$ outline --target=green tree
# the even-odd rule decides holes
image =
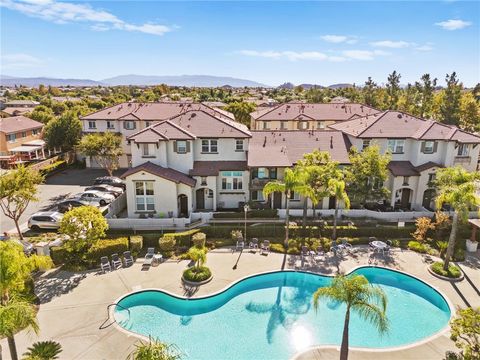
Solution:
[[[395,71],[392,71],[394,72],[388,75],[386,87],[387,91],[388,101],[388,105],[389,109],[394,110],[398,109],[398,102],[401,90],[400,87],[400,81],[401,75]]]
[[[59,355],[62,351],[62,347],[58,342],[52,341],[39,341],[41,342],[36,342],[32,344],[23,355],[22,360],[53,360],[58,359]]]
[[[122,136],[109,132],[100,134],[98,133],[89,134],[83,137],[77,147],[78,151],[89,157],[94,159],[99,165],[107,171],[109,176],[112,176],[114,170],[118,169],[119,165],[119,157],[123,154],[122,145]]]
[[[354,147],[349,155],[351,165],[345,171],[346,177],[346,181],[348,185],[348,191],[351,200],[362,205],[368,202],[376,201],[385,199],[389,194],[389,190],[383,185],[388,177],[388,166],[391,157],[389,153],[381,155],[379,145],[373,144],[359,152]]]
[[[480,206],[480,197],[477,192],[476,181],[480,180],[480,173],[476,172],[469,173],[463,168],[459,166],[440,169],[436,171],[436,183],[437,189],[436,206],[439,211],[445,203],[452,207],[453,213],[452,226],[444,261],[443,270],[448,271],[449,263],[454,253],[458,229],[459,222],[463,222],[468,221],[469,211]]]
[[[462,94],[460,105],[460,124],[463,129],[470,132],[476,132],[480,131],[480,103],[476,101],[476,100],[472,92],[466,92]]]
[[[189,249],[189,250],[187,254],[190,259],[195,263],[195,267],[196,267],[198,271],[202,265],[205,264],[206,260],[207,257],[205,248],[199,248],[195,246],[194,246]]]
[[[431,118],[433,114],[432,113],[434,95],[434,91],[437,84],[437,80],[435,77],[432,81],[430,74],[424,74],[421,78],[421,82],[416,82],[415,86],[420,94],[420,110],[418,115],[423,118]]]
[[[40,122],[44,124],[46,124],[55,119],[55,115],[52,110],[48,107],[43,105],[38,105],[30,114],[29,112],[28,117],[32,119]]]
[[[461,349],[461,359],[470,360],[476,360],[480,359],[480,308],[475,309],[471,308],[457,310],[457,317],[450,321],[451,334],[450,338],[454,341],[457,348]]]
[[[290,169],[286,169],[284,175],[283,181],[277,180],[271,181],[267,183],[264,187],[263,192],[265,199],[272,193],[279,192],[286,195],[286,229],[285,246],[288,247],[289,231],[289,219],[290,199],[294,192],[304,187],[304,182],[302,178],[304,176],[301,172]]]
[[[127,359],[132,360],[177,360],[181,358],[181,354],[174,345],[162,343],[150,337],[148,342],[140,341],[135,345],[135,350],[129,355]]]
[[[350,200],[345,190],[346,183],[343,180],[343,174],[340,172],[338,172],[339,176],[336,178],[330,178],[328,182],[328,188],[331,196],[335,198],[335,202],[334,225],[332,237],[334,239],[338,238],[337,237],[337,231],[338,211],[339,201],[342,201],[346,209],[350,209]]]
[[[225,108],[225,110],[231,112],[235,117],[236,121],[241,123],[249,127],[250,127],[250,123],[251,119],[250,114],[256,109],[256,105],[252,103],[246,102],[235,102],[228,104]]]
[[[368,79],[365,83],[363,89],[363,95],[364,103],[369,106],[373,107],[377,107],[379,105],[378,94],[377,90],[378,88],[377,84],[373,81],[371,77],[368,77]]]
[[[48,122],[44,130],[44,138],[49,148],[60,148],[66,151],[72,150],[78,143],[81,137],[82,125],[74,111],[68,111],[58,118]]]
[[[398,109],[413,115],[420,116],[420,107],[418,106],[419,100],[419,94],[416,88],[409,83],[403,91],[399,97],[398,102]]]
[[[447,87],[444,92],[443,102],[440,107],[440,112],[442,123],[458,126],[460,125],[460,118],[461,106],[460,102],[461,98],[461,93],[463,86],[459,81],[455,71],[451,75],[446,74],[446,79]]]
[[[385,293],[378,287],[371,285],[365,277],[361,275],[346,276],[341,275],[334,278],[330,286],[320,288],[313,294],[314,306],[317,311],[321,300],[324,299],[346,304],[346,310],[340,354],[340,360],[347,360],[349,348],[349,326],[350,316],[352,311],[356,312],[362,319],[369,322],[374,325],[381,334],[388,332],[389,323],[386,315],[387,301]]]
[[[0,206],[5,216],[13,220],[15,224],[20,239],[23,239],[23,235],[19,225],[19,220],[31,201],[38,201],[37,194],[38,186],[43,180],[43,178],[38,171],[33,170],[22,165],[16,169],[0,177]]]

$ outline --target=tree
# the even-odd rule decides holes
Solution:
[[[40,342],[36,342],[31,345],[23,355],[23,360],[53,360],[58,359],[58,355],[62,352],[62,347],[58,342],[52,341],[42,341]]]
[[[199,248],[195,246],[194,246],[189,249],[189,250],[187,254],[188,256],[195,264],[196,269],[199,270],[202,265],[206,262],[207,255],[206,254],[206,250],[203,248]]]
[[[465,130],[471,132],[476,132],[480,131],[480,103],[478,103],[474,96],[472,92],[466,92],[461,96],[460,105],[460,126]]]
[[[340,275],[334,278],[330,286],[320,288],[313,294],[314,308],[318,311],[320,300],[325,299],[346,304],[346,311],[340,354],[340,360],[347,360],[349,348],[349,324],[351,311],[355,311],[362,319],[373,324],[381,334],[387,332],[389,326],[386,314],[387,300],[385,293],[378,287],[371,285],[365,277],[361,275],[348,276]]]
[[[249,127],[250,127],[250,123],[251,119],[250,114],[256,109],[256,105],[252,103],[248,102],[235,102],[228,104],[225,108],[225,110],[230,112],[234,114],[236,121],[241,123]]]
[[[449,238],[448,245],[444,260],[443,269],[447,272],[450,260],[454,252],[459,222],[468,220],[469,210],[480,206],[480,197],[477,192],[476,181],[480,180],[480,173],[476,172],[469,173],[464,168],[457,166],[458,167],[445,168],[437,170],[436,184],[438,189],[438,194],[436,198],[436,206],[439,211],[447,203],[453,210],[452,226]]]
[[[420,107],[419,116],[423,118],[431,118],[433,114],[432,115],[433,99],[433,93],[435,88],[437,84],[437,80],[435,77],[433,80],[430,78],[430,74],[424,74],[421,78],[421,82],[416,82],[415,86],[420,94]]]
[[[346,182],[348,185],[348,191],[351,200],[363,205],[367,202],[382,200],[386,198],[389,194],[389,190],[383,185],[388,176],[388,169],[387,167],[391,157],[389,153],[381,155],[379,145],[373,144],[364,149],[360,152],[353,148],[349,156],[351,164],[345,171],[346,175]]]
[[[350,200],[345,190],[345,183],[343,180],[343,174],[340,172],[338,172],[338,177],[334,178],[330,178],[328,182],[328,187],[330,195],[335,198],[335,204],[334,225],[332,237],[335,240],[337,236],[337,232],[338,210],[339,200],[343,202],[345,208],[348,209],[350,208]]]
[[[409,83],[402,93],[399,97],[398,102],[398,109],[405,112],[409,113],[413,115],[419,116],[420,110],[418,105],[419,101],[419,95],[417,89]]]
[[[400,94],[400,81],[401,75],[395,71],[392,71],[394,72],[388,75],[386,87],[387,91],[388,101],[388,105],[389,109],[394,110],[398,109],[398,102]]]
[[[471,308],[459,309],[457,312],[457,317],[450,322],[451,332],[450,338],[454,341],[457,348],[461,349],[462,359],[469,360],[476,360],[480,359],[480,308],[475,309]]]
[[[460,105],[461,93],[463,86],[459,81],[455,71],[450,75],[446,74],[446,79],[447,87],[444,92],[443,102],[440,107],[440,113],[442,122],[446,124],[458,126],[460,125],[460,114],[461,110]]]
[[[38,172],[22,165],[16,169],[0,177],[0,206],[5,216],[13,220],[15,224],[19,237],[23,240],[23,235],[19,225],[19,220],[31,201],[39,201],[36,195],[38,186],[43,180],[43,176]]]
[[[39,105],[27,116],[32,119],[44,123],[42,124],[46,124],[55,119],[55,115],[52,110],[48,107],[43,105]]]
[[[74,112],[70,111],[65,113],[57,119],[50,121],[46,126],[44,132],[44,138],[49,148],[60,148],[66,151],[72,150],[78,143],[81,137],[82,125],[77,115]]]
[[[128,357],[129,360],[177,360],[181,358],[181,353],[177,349],[175,345],[167,344],[158,341],[150,337],[148,342],[138,341],[140,342],[135,345],[135,349]]]
[[[304,183],[302,177],[303,176],[301,172],[286,168],[283,181],[277,180],[268,182],[264,187],[263,192],[265,199],[271,194],[275,192],[279,192],[286,195],[286,229],[285,246],[288,247],[289,231],[289,225],[290,227],[289,219],[290,199],[294,192],[304,187]]]
[[[368,79],[365,83],[363,89],[363,93],[364,103],[369,106],[373,107],[377,107],[379,104],[377,93],[378,86],[377,85],[372,79],[371,77],[368,77]]]
[[[118,169],[119,165],[119,157],[123,154],[122,145],[122,136],[109,132],[101,134],[97,133],[87,135],[82,138],[77,148],[80,152],[89,157],[94,159],[99,165],[107,171],[109,176],[112,176],[114,170]]]

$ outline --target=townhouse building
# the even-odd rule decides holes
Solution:
[[[87,115],[79,118],[82,122],[82,129],[84,134],[92,133],[115,132],[121,134],[122,138],[122,148],[124,153],[119,160],[119,164],[121,168],[132,167],[132,157],[131,148],[126,138],[154,124],[171,118],[177,115],[193,110],[201,110],[226,120],[234,120],[233,114],[217,108],[212,108],[203,104],[197,103],[174,102],[140,103],[129,102],[112,106]],[[87,157],[86,161],[87,167],[95,168],[100,166],[94,160]]]
[[[312,104],[297,102],[291,102],[278,105],[273,107],[260,109],[250,114],[251,116],[251,130],[322,130],[335,123],[381,112],[378,110],[362,104],[341,102],[337,103],[316,103]]]

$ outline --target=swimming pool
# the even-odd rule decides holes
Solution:
[[[331,281],[331,277],[302,272],[284,271],[257,275],[244,279],[222,292],[208,297],[186,300],[158,290],[146,290],[128,295],[120,300],[114,311],[115,320],[122,328],[137,334],[154,337],[164,342],[176,344],[186,359],[287,359],[296,353],[314,345],[337,345],[341,343],[345,305],[327,301],[321,302],[317,312],[313,310],[312,294],[319,287],[327,286]],[[366,276],[369,281],[381,287],[387,295],[388,301],[387,315],[390,322],[390,329],[387,335],[380,336],[373,326],[361,320],[353,312],[350,321],[350,347],[383,348],[404,346],[434,335],[447,325],[451,315],[448,303],[436,290],[418,279],[396,271],[375,267],[361,267],[352,272]]]

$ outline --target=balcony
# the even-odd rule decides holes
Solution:
[[[454,161],[454,165],[459,164],[467,164],[471,162],[471,157],[469,156],[455,156]]]

